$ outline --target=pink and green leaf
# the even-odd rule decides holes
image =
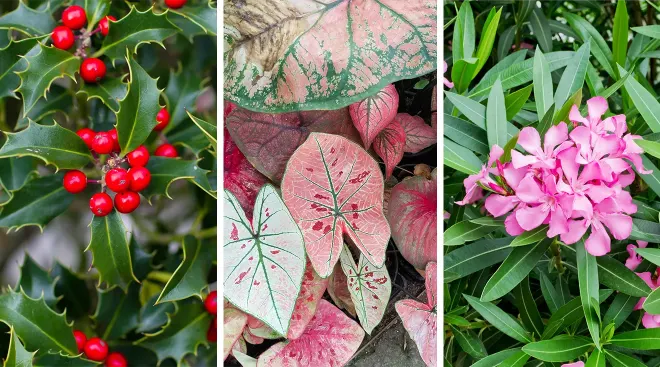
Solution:
[[[372,96],[370,96],[363,100],[350,105],[349,112],[354,125],[360,134],[365,149],[369,148],[378,134],[392,122],[397,114],[399,102],[399,97],[394,85],[390,84]]]
[[[327,287],[329,278],[324,279],[318,276],[314,270],[310,262],[308,260],[302,283],[301,290],[295,305],[287,338],[290,340],[297,339],[303,333],[305,328],[315,313],[319,301],[323,296]]]
[[[332,273],[328,278],[328,285],[327,289],[328,293],[335,304],[338,307],[345,310],[354,317],[358,316],[347,285],[347,278],[342,269],[340,264],[338,263]]]
[[[437,143],[437,134],[435,129],[424,122],[422,118],[418,116],[412,116],[406,113],[399,113],[394,120],[399,122],[404,129],[406,136],[406,141],[404,151],[408,153],[417,153],[430,146]]]
[[[360,321],[362,326],[369,335],[373,330],[381,321],[389,301],[391,290],[391,280],[385,266],[378,268],[361,256],[357,267],[348,246],[345,246],[340,256],[340,261],[343,271],[347,278],[349,291]]]
[[[225,128],[224,135],[224,188],[232,192],[238,200],[241,206],[250,219],[253,210],[256,197],[259,190],[267,181],[267,178],[257,171],[246,158],[233,141],[228,131]]]
[[[227,300],[241,310],[255,317],[283,336],[287,333],[296,298],[298,296],[305,267],[305,256],[302,235],[286,207],[272,185],[266,183],[257,196],[252,221],[248,220],[237,199],[232,193],[225,189],[224,208],[224,232],[223,236],[224,252],[224,294]]]
[[[293,217],[303,233],[306,251],[315,270],[323,278],[329,277],[343,247],[344,233],[350,239],[372,264],[381,267],[385,259],[385,249],[390,236],[390,230],[382,209],[384,185],[382,175],[377,163],[366,151],[356,144],[340,136],[318,133],[312,133],[306,141],[298,148],[289,161],[282,183],[282,196]]]
[[[373,147],[376,154],[383,159],[386,167],[385,179],[390,177],[396,165],[400,162],[403,157],[406,139],[406,135],[402,126],[394,120],[377,135],[373,143]]]
[[[364,337],[364,330],[354,321],[329,302],[322,299],[318,305],[316,314],[311,319],[304,332],[298,339],[286,342],[277,343],[260,355],[257,363],[257,367],[279,366],[283,367],[306,366],[329,366],[340,367],[348,363],[359,347]]]
[[[225,306],[223,313],[224,316],[223,321],[224,322],[223,329],[223,359],[226,359],[231,352],[235,343],[236,343],[241,336],[247,324],[247,315],[241,311],[232,307]]]

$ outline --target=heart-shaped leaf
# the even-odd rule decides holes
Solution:
[[[224,210],[224,233],[223,237],[224,251],[224,292],[226,299],[238,308],[262,321],[283,336],[287,334],[296,299],[299,294],[305,266],[305,254],[302,235],[288,210],[272,185],[265,184],[256,198],[252,221],[248,220],[234,195],[225,189]]]
[[[343,1],[282,1],[265,9],[258,0],[251,0],[243,3],[228,3],[225,9],[224,25],[233,48],[229,50],[225,70],[225,97],[244,107],[254,110],[274,112],[301,110],[341,108],[370,96],[392,82],[426,74],[436,69],[436,47],[437,14],[436,3],[422,0],[400,1],[381,1],[371,0],[359,2]],[[256,21],[267,17],[269,22]]]
[[[168,190],[172,182],[183,179],[187,180],[197,186],[215,199],[216,195],[212,190],[208,175],[209,171],[202,169],[198,166],[196,161],[190,161],[172,158],[156,157],[151,157],[146,167],[151,172],[151,180],[150,185],[141,193],[146,197],[150,199],[155,195],[164,195],[171,199]]]
[[[202,79],[199,72],[195,68],[186,67],[177,72],[171,69],[165,92],[168,103],[168,109],[170,116],[170,122],[165,131],[169,131],[175,127],[180,125],[187,117],[188,111],[196,111],[196,107],[195,103],[198,97],[206,90],[205,86],[210,79]]]
[[[385,258],[385,249],[390,236],[390,229],[382,211],[384,186],[382,175],[376,162],[366,151],[356,144],[340,136],[313,132],[306,141],[298,148],[289,161],[282,183],[282,193],[284,201],[294,217],[304,236],[307,253],[317,273],[322,277],[329,277],[343,247],[343,234],[347,234],[370,263],[378,267],[383,265]]]
[[[36,47],[39,38],[29,38],[20,41],[10,40],[10,43],[5,47],[0,49],[0,98],[9,97],[16,97],[14,90],[20,86],[20,78],[14,72],[27,69],[27,62],[19,56],[27,55],[30,50],[34,49],[34,53],[39,52],[40,47]]]
[[[28,297],[36,299],[43,297],[47,305],[53,307],[57,301],[57,297],[55,295],[55,283],[47,271],[43,269],[26,253],[23,264],[20,269],[20,277],[16,289],[21,288]]]
[[[102,290],[98,290],[98,301],[96,311],[92,317],[95,321],[99,337],[105,340],[115,340],[123,337],[129,332],[137,327],[139,323],[140,299],[139,297],[140,287],[139,283],[132,282],[128,288],[127,293],[118,287]]]
[[[426,148],[436,143],[437,143],[437,133],[431,126],[427,125],[421,117],[417,116],[412,116],[406,113],[400,113],[396,115],[395,119],[404,129],[406,136],[406,141],[404,151],[408,153],[417,153]]]
[[[376,137],[381,131],[393,121],[397,113],[399,102],[399,97],[394,85],[389,84],[375,94],[359,102],[349,105],[349,112],[354,125],[360,134],[365,149],[369,148]]]
[[[39,11],[31,9],[23,1],[19,1],[16,9],[0,17],[0,29],[15,29],[28,35],[37,36],[41,36],[51,33],[56,24],[51,14],[53,12],[49,9],[44,9],[44,11]]]
[[[88,101],[95,98],[100,100],[115,113],[119,112],[120,106],[120,100],[124,99],[127,93],[128,85],[119,78],[106,78],[98,83],[84,83],[76,94],[83,94],[87,95],[87,99]]]
[[[99,284],[105,282],[110,286],[117,285],[126,292],[131,281],[137,281],[133,272],[128,240],[126,236],[126,230],[122,220],[118,212],[113,210],[111,213],[104,217],[94,216],[91,225],[91,240],[86,250],[92,250],[92,263],[99,273]]]
[[[195,296],[202,300],[202,290],[208,286],[207,279],[212,266],[212,262],[216,259],[217,249],[214,242],[213,244],[199,240],[191,236],[185,236],[183,243],[183,260],[165,286],[161,294],[156,303],[169,302],[184,299]]]
[[[248,316],[240,310],[230,307],[225,306],[223,309],[223,349],[224,359],[226,359],[230,353],[232,348],[243,332],[247,324]]]
[[[335,305],[341,309],[345,310],[354,317],[357,317],[355,306],[351,298],[351,295],[347,285],[348,281],[346,276],[344,273],[340,263],[337,263],[332,273],[328,278],[328,283],[327,290]]]
[[[41,159],[47,164],[52,164],[58,169],[79,169],[91,162],[92,158],[88,148],[82,140],[73,132],[60,126],[56,123],[49,126],[45,125],[41,125],[31,122],[26,130],[15,133],[7,133],[7,141],[0,149],[0,158],[13,157],[32,156]]]
[[[228,131],[225,128],[224,135],[224,188],[234,194],[249,219],[251,219],[252,212],[254,208],[255,199],[260,188],[267,182],[267,178],[260,173],[253,167],[233,141]]]
[[[13,327],[10,327],[10,339],[7,356],[4,361],[3,367],[32,367],[32,360],[35,353],[31,353],[27,351],[18,338]]]
[[[372,264],[367,261],[362,254],[357,266],[348,247],[345,244],[340,256],[340,261],[343,271],[347,278],[348,289],[357,312],[358,317],[365,331],[370,334],[376,326],[380,323],[387,307],[391,292],[391,281],[386,267],[377,268]]]
[[[385,175],[386,179],[390,177],[395,167],[401,160],[403,158],[406,138],[405,132],[402,126],[397,121],[392,121],[377,135],[373,143],[374,150],[378,156],[382,158],[386,166]]]
[[[235,143],[255,168],[275,182],[281,181],[288,161],[294,152],[308,137],[311,132],[321,132],[341,135],[358,142],[359,136],[352,123],[347,108],[328,111],[307,111],[277,114],[269,114],[254,112],[240,108],[235,108],[226,120],[226,124]]]
[[[291,322],[287,336],[289,340],[297,339],[304,332],[305,328],[316,312],[317,306],[319,301],[325,292],[329,279],[323,279],[317,275],[308,259],[306,265],[305,272],[303,276],[300,292],[297,299],[291,319]]]
[[[188,115],[193,122],[206,136],[214,150],[217,150],[217,126],[213,124],[207,122],[194,116],[189,112],[186,111]]]
[[[430,261],[437,262],[437,190],[436,169],[432,174],[432,181],[420,176],[416,176],[398,183],[392,190],[389,204],[387,217],[392,231],[392,237],[399,250],[405,259],[418,269],[423,269]]]
[[[278,343],[274,345],[260,355],[257,363],[258,367],[295,365],[312,366],[343,366],[349,361],[360,345],[364,337],[364,332],[358,324],[326,300],[320,299],[316,313],[307,326],[303,334],[297,339],[291,341]]]

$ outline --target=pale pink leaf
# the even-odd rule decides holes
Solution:
[[[385,249],[390,236],[389,226],[382,212],[383,194],[383,178],[377,163],[366,151],[356,144],[340,136],[313,132],[291,157],[282,182],[282,197],[303,234],[307,254],[318,275],[324,278],[330,275],[342,249],[344,233],[371,262],[381,267],[385,259]]]
[[[224,188],[228,190],[234,194],[250,219],[254,205],[255,199],[259,190],[268,180],[252,166],[232,140],[229,132],[225,128],[224,133]]]
[[[355,322],[328,301],[321,299],[318,305],[316,314],[311,319],[304,332],[298,339],[286,342],[277,343],[260,355],[257,363],[257,367],[308,367],[340,367],[345,365],[352,357],[359,347],[364,337],[364,330]]]
[[[295,305],[287,338],[291,340],[296,339],[303,333],[306,326],[314,315],[319,301],[322,297],[327,287],[328,282],[328,278],[324,279],[318,276],[314,270],[310,262],[308,260],[302,283],[301,290]]]
[[[251,330],[248,326],[243,332],[242,336],[246,341],[247,343],[255,345],[261,344],[264,342],[264,338],[259,337],[254,335],[249,331]]]
[[[251,336],[258,338],[267,339],[277,339],[281,337],[277,332],[262,322],[258,327],[249,327],[249,323],[247,328],[249,331]]]
[[[224,321],[223,330],[223,351],[224,359],[226,359],[232,350],[232,348],[239,338],[240,338],[247,323],[247,315],[241,311],[231,307],[225,307],[223,310]]]
[[[416,176],[402,181],[392,189],[387,216],[392,232],[392,237],[397,247],[405,259],[416,268],[424,269],[428,262],[437,262],[437,183],[435,169],[430,180],[424,177]]]
[[[328,284],[327,291],[331,298],[338,307],[345,310],[354,317],[357,317],[355,306],[351,298],[351,295],[348,289],[347,282],[347,278],[342,269],[340,264],[338,263],[332,273],[328,278]]]
[[[359,136],[352,123],[347,108],[328,111],[305,111],[277,114],[270,114],[250,111],[242,108],[236,108],[226,120],[226,125],[239,148],[256,168],[260,172],[275,182],[279,182],[282,178],[287,162],[293,153],[307,138],[310,132],[322,132],[341,135],[358,142]]]
[[[224,206],[224,231],[223,236],[224,252],[224,295],[234,306],[259,319],[282,336],[286,336],[296,299],[299,293],[305,266],[305,255],[302,234],[273,186],[267,183],[259,192],[256,199],[252,221],[248,220],[234,195],[225,189]]]
[[[234,344],[231,349],[231,354],[235,356],[237,352],[243,353],[247,353],[247,345],[245,340],[242,335],[241,336]]]
[[[385,87],[374,95],[367,98],[361,101],[350,105],[349,110],[351,118],[360,135],[365,148],[368,149],[378,134],[393,121],[397,113],[399,102],[399,97],[394,85],[390,84]]]
[[[347,278],[347,285],[359,319],[364,330],[369,334],[381,321],[390,298],[391,290],[391,281],[387,270],[385,266],[379,268],[370,263],[361,255],[357,267],[354,261],[350,251],[346,245],[340,256],[340,261],[343,271]]]
[[[234,351],[234,356],[241,365],[243,367],[257,367],[257,359],[251,357],[244,352],[238,351]]]
[[[373,143],[374,150],[384,161],[386,168],[385,179],[390,177],[396,165],[400,162],[403,157],[405,144],[406,140],[405,133],[402,126],[394,120],[377,135]]]
[[[434,128],[426,124],[422,118],[418,116],[412,116],[406,113],[398,113],[395,120],[399,122],[404,129],[406,135],[405,152],[410,153],[416,153],[432,145],[437,143],[437,134]]]
[[[432,307],[436,307],[437,305],[437,262],[429,262],[426,267],[425,281],[427,297],[427,301],[428,305]]]

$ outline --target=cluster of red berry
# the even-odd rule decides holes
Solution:
[[[169,8],[176,9],[183,7],[186,4],[187,0],[164,0],[165,3]]]
[[[126,358],[121,353],[117,352],[109,353],[109,348],[106,342],[100,338],[96,337],[90,338],[89,341],[83,331],[78,330],[74,330],[73,334],[77,344],[78,352],[80,353],[84,353],[87,358],[91,360],[100,362],[105,361],[105,367],[127,367],[128,365]]]
[[[209,314],[213,315],[213,319],[211,324],[207,332],[207,340],[214,343],[217,342],[217,291],[211,291],[208,295],[204,301],[204,306]]]

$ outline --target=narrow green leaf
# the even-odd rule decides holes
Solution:
[[[497,145],[503,147],[508,142],[507,131],[507,122],[505,101],[501,83],[498,78],[491,90],[488,100],[486,110],[486,128],[488,139],[489,146]]]
[[[445,283],[466,276],[503,261],[508,256],[512,249],[509,245],[512,240],[512,237],[480,240],[464,246],[457,249],[444,256],[444,261]]]
[[[203,299],[202,291],[208,286],[207,279],[213,262],[216,258],[217,249],[215,245],[197,239],[192,236],[186,236],[183,242],[183,259],[161,293],[156,303],[170,302],[196,296],[200,299]]]
[[[648,126],[652,131],[657,133],[660,132],[660,116],[655,112],[660,110],[660,104],[651,93],[647,90],[633,77],[629,77],[624,84],[625,91],[629,94],[633,103]],[[621,75],[626,71],[620,66],[618,70]]]
[[[477,298],[464,294],[462,295],[468,302],[482,317],[496,328],[505,334],[523,343],[532,343],[532,338],[528,332],[510,315],[505,312],[495,305],[489,302],[482,302]]]
[[[542,117],[537,126],[537,130],[538,130],[540,135],[543,136],[552,125],[553,123],[553,118],[556,110],[554,104],[551,104],[544,116]]]
[[[583,86],[590,54],[590,42],[586,42],[577,50],[571,63],[568,64],[558,84],[554,99],[555,106],[563,106],[570,96]]]
[[[582,306],[589,331],[596,346],[600,349],[600,308],[598,300],[598,292],[599,288],[598,275],[598,270],[596,258],[587,252],[583,243],[580,242],[575,245],[577,262],[579,287]]]
[[[643,305],[644,310],[649,313],[652,314],[656,315],[660,314],[660,291],[656,291],[660,288],[657,288],[657,289],[650,293],[648,297],[646,299]]]
[[[217,152],[217,126],[200,119],[192,115],[190,112],[186,111],[189,117],[200,130],[205,134],[211,145]]]
[[[499,59],[501,61],[505,59],[508,53],[512,48],[515,36],[516,26],[512,25],[504,31],[500,33],[497,50],[498,61]]]
[[[505,97],[506,113],[506,119],[510,120],[514,118],[528,100],[532,90],[533,86],[531,83],[530,85],[517,91],[510,94]]]
[[[611,350],[605,350],[606,357],[608,362],[614,367],[649,367],[637,359],[629,356],[623,353]]]
[[[566,12],[564,16],[573,29],[577,31],[583,41],[587,41],[590,37],[593,41],[591,49],[592,53],[602,67],[612,78],[616,78],[616,75],[612,66],[613,54],[607,43],[599,31],[588,21],[578,15]]]
[[[645,259],[658,266],[660,266],[660,249],[652,248],[638,248],[634,250],[636,251],[636,253],[643,257]]]
[[[501,366],[501,363],[514,355],[518,355],[522,350],[519,348],[509,349],[503,350],[493,354],[491,354],[486,357],[481,359],[470,366],[471,367],[486,367]]]
[[[612,33],[612,44],[614,65],[619,64],[617,65],[625,67],[628,41],[629,19],[626,2],[625,0],[618,0],[614,18],[614,23]]]
[[[533,243],[537,243],[547,237],[546,234],[548,229],[548,225],[542,225],[530,231],[527,231],[515,237],[510,246],[512,247],[525,246]]]
[[[542,336],[542,339],[547,339],[551,338],[558,333],[563,331],[568,327],[576,323],[584,318],[584,313],[582,309],[582,304],[581,297],[578,296],[572,299],[559,308],[551,317],[548,321]],[[599,302],[601,303],[607,299],[611,295],[612,291],[610,290],[599,290]]]
[[[605,353],[598,349],[594,349],[591,353],[585,364],[585,367],[605,367],[606,365],[606,360]]]
[[[527,354],[537,359],[548,362],[566,362],[576,359],[581,355],[587,352],[593,345],[589,339],[581,337],[575,336],[562,335],[550,340],[541,341],[527,344],[521,349]]]
[[[481,36],[475,57],[479,60],[473,73],[472,78],[476,77],[476,76],[485,64],[491,55],[492,50],[502,12],[502,8],[501,8],[495,12],[495,7],[492,7],[482,31]]]
[[[624,322],[633,311],[635,306],[639,300],[639,297],[636,297],[622,293],[618,293],[615,297],[603,318],[603,324],[608,325],[606,324],[614,323],[615,327],[617,328],[623,324]]]
[[[530,15],[529,19],[531,28],[541,48],[545,52],[551,52],[553,47],[552,40],[552,36],[549,23],[543,12],[541,8],[534,7],[534,8]]]
[[[478,359],[485,357],[487,353],[486,349],[482,342],[473,331],[469,330],[465,330],[463,331],[456,327],[450,324],[450,328],[455,338],[462,350],[471,356]]]
[[[481,161],[473,152],[445,138],[444,141],[444,164],[461,172],[468,174],[475,174],[479,172],[483,163]]]
[[[641,139],[637,139],[636,138],[635,143],[643,149],[645,153],[650,155],[656,158],[660,158],[660,142],[653,141]]]
[[[475,46],[475,30],[473,13],[469,2],[465,2],[461,4],[456,20],[454,28],[453,43],[453,59],[454,63],[461,59],[472,57]]]
[[[562,121],[567,121],[570,111],[573,105],[579,106],[581,102],[582,98],[582,88],[579,88],[564,104],[561,108],[552,119],[552,123],[555,125]]]
[[[92,263],[99,273],[99,284],[106,282],[109,286],[117,285],[126,292],[130,282],[134,280],[137,281],[133,272],[128,241],[126,235],[126,231],[121,217],[118,212],[113,210],[111,213],[103,217],[94,216],[91,225],[91,239],[89,244],[85,251],[91,250],[93,256]]]
[[[640,240],[655,243],[660,243],[660,224],[656,222],[653,222],[635,218],[633,218],[633,225],[631,234],[629,238],[631,240]]]
[[[524,326],[535,334],[540,337],[542,334],[544,326],[540,313],[530,289],[529,277],[526,277],[511,291],[515,299],[514,303],[520,312],[520,316]]]
[[[446,91],[445,93],[447,97],[457,109],[471,121],[476,125],[486,131],[486,107],[480,103],[468,97]]]
[[[478,58],[467,58],[465,59],[457,60],[452,67],[451,78],[455,88],[458,93],[462,93],[466,91],[471,81],[474,76],[473,72],[477,66]]]
[[[471,324],[468,320],[460,316],[448,314],[444,314],[444,321],[446,324],[459,326],[464,327],[469,327]]]
[[[456,246],[464,244],[466,242],[482,238],[498,228],[498,226],[491,226],[472,222],[468,220],[464,220],[448,228],[444,233],[444,246]]]
[[[560,307],[564,305],[563,300],[548,277],[543,271],[539,271],[540,284],[543,297],[550,311],[553,315],[557,312]]]
[[[610,342],[615,346],[637,350],[656,350],[660,349],[660,328],[653,328],[649,329],[642,329],[624,332],[614,336]]]
[[[538,115],[541,116],[545,116],[546,112],[549,110],[553,103],[553,84],[548,63],[543,53],[537,49],[534,56],[533,77],[534,96]]]
[[[653,38],[658,39],[660,39],[660,25],[647,25],[649,26],[632,27],[631,29],[636,32],[643,35]]]

